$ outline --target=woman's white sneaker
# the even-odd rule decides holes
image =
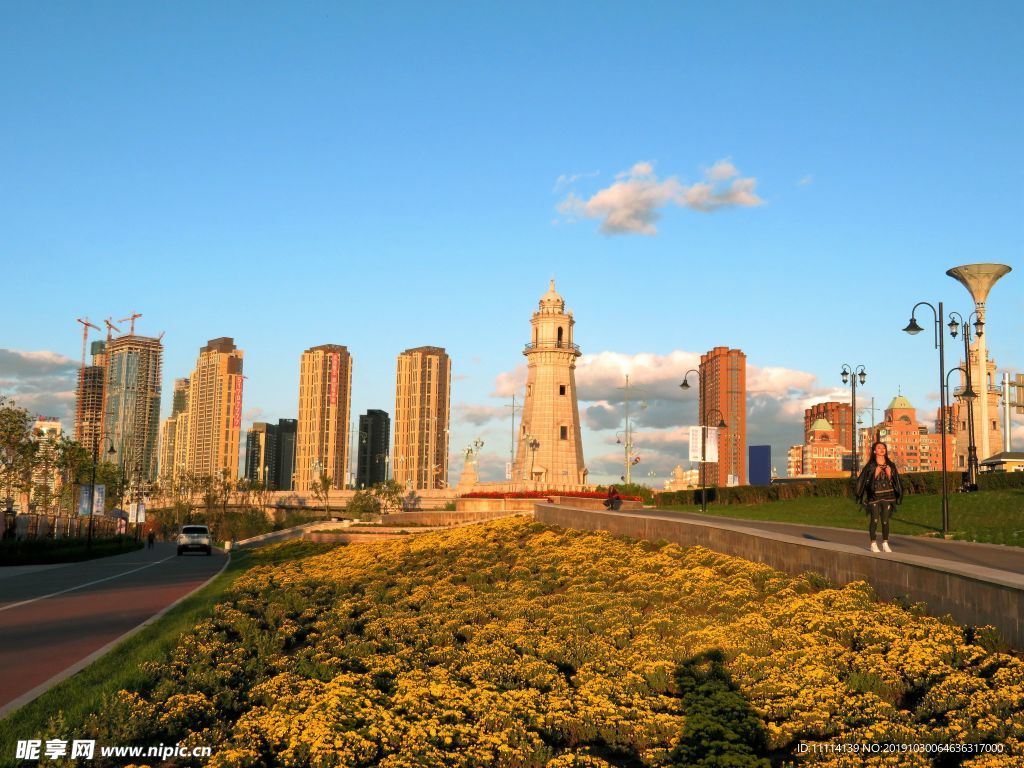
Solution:
[[[889,545],[888,541],[883,541],[882,544],[882,551],[887,552],[892,552],[892,551]]]
[[[880,552],[880,550],[876,542],[872,541],[871,545],[870,546],[870,551],[875,552]]]

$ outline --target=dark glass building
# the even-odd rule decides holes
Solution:
[[[386,411],[372,409],[359,417],[359,430],[358,459],[356,479],[356,487],[361,489],[382,483],[387,479],[387,473],[390,442],[390,418]]]
[[[295,465],[297,424],[297,419],[280,419],[277,426],[276,457],[275,467],[271,476],[272,487],[276,490],[292,490]]]

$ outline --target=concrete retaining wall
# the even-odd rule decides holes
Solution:
[[[961,625],[994,625],[1014,649],[1024,649],[1024,576],[981,567],[950,563],[917,556],[889,554],[882,557],[851,546],[808,540],[791,536],[720,524],[627,515],[537,503],[535,514],[537,521],[581,530],[604,530],[614,534],[653,541],[664,540],[684,546],[699,545],[718,552],[761,563],[795,575],[812,571],[823,575],[837,586],[860,580],[870,583],[881,598],[924,602],[932,615],[950,614]]]
[[[411,525],[448,526],[490,520],[509,516],[518,512],[525,513],[532,512],[536,500],[529,500],[530,504],[524,508],[511,510],[497,509],[466,511],[406,512],[385,515],[381,517],[381,522],[386,525],[406,524]]]

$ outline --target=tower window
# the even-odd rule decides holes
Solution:
[[[563,343],[563,328],[558,326],[557,333],[557,343],[560,348]]]
[[[560,385],[559,386],[559,395],[563,395],[562,396],[566,395],[566,385],[562,384]]]
[[[564,440],[568,440],[568,426],[560,426],[560,439]]]

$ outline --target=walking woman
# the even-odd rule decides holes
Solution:
[[[864,504],[870,518],[869,529],[871,552],[892,552],[888,542],[890,519],[897,504],[902,500],[903,490],[899,474],[894,463],[889,459],[886,444],[878,440],[872,447],[872,455],[857,479],[855,494],[857,502]],[[879,522],[881,522],[882,534],[881,551],[875,540]]]

